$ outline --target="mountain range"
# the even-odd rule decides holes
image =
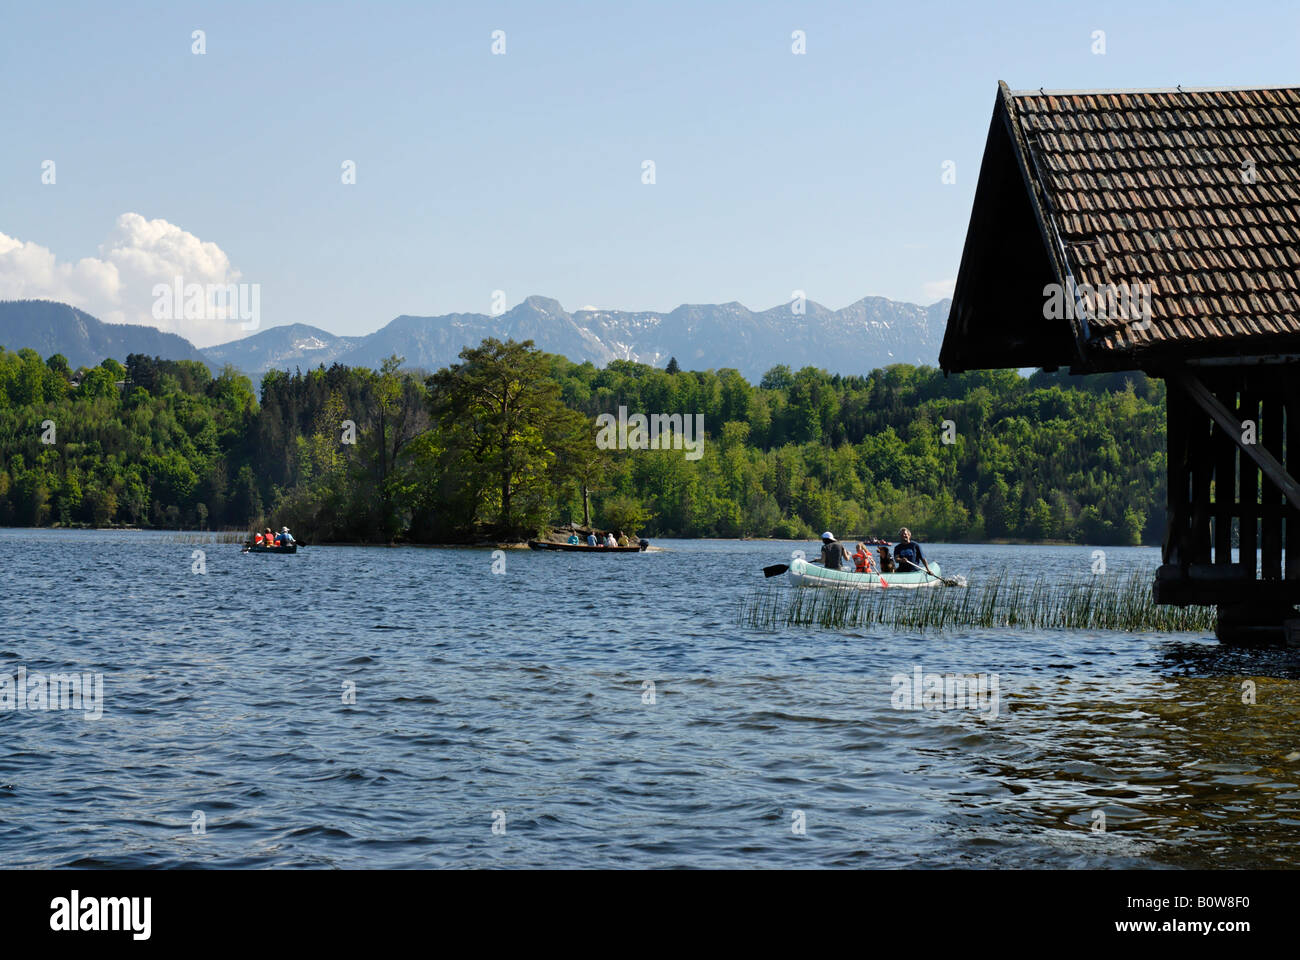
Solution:
[[[215,370],[229,364],[256,379],[269,369],[307,368],[336,363],[377,368],[389,355],[403,356],[408,366],[433,370],[455,361],[461,349],[486,337],[531,339],[543,350],[603,366],[615,358],[662,366],[673,356],[683,369],[735,368],[754,382],[777,364],[821,367],[833,373],[855,374],[897,362],[935,365],[947,318],[950,300],[924,306],[869,296],[837,311],[807,300],[803,314],[796,314],[789,303],[756,313],[739,304],[683,305],[667,313],[585,309],[569,312],[553,299],[533,295],[500,316],[459,313],[433,317],[399,316],[371,335],[342,337],[306,324],[276,326],[225,344],[199,350],[180,336],[140,325],[105,324],[72,306],[46,301],[0,301],[0,343],[12,351],[29,345],[43,356],[63,352],[73,367],[97,364],[107,355],[123,361],[128,353],[143,353],[170,359],[201,359]]]
[[[97,365],[108,356],[123,362],[130,352],[171,359],[207,360],[197,348],[183,337],[143,325],[106,323],[75,307],[62,303],[44,300],[22,300],[18,301],[0,301],[0,345],[12,351],[30,347],[44,359],[58,352],[66,357],[72,369]]]

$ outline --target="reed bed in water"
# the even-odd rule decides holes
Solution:
[[[182,544],[243,544],[251,538],[251,534],[244,531],[197,531],[176,533],[163,538],[164,542]]]
[[[940,631],[959,627],[1101,630],[1132,632],[1210,632],[1215,628],[1216,608],[1156,606],[1152,597],[1153,569],[1137,569],[1125,575],[1098,575],[1067,579],[1000,572],[962,587],[940,587],[912,590],[893,589],[785,588],[780,585],[755,590],[739,601],[737,621],[742,626],[773,630],[789,627],[855,628],[874,626]]]

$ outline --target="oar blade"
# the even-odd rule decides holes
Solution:
[[[789,569],[789,564],[778,564],[768,566],[763,568],[763,573],[766,578],[769,578],[783,574]]]

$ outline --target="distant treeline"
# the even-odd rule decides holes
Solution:
[[[776,366],[755,386],[733,370],[689,371],[616,361],[601,369],[537,351],[527,344],[490,340],[462,352],[460,362],[432,374],[403,370],[395,357],[378,370],[341,367],[265,375],[259,399],[250,380],[229,368],[214,377],[202,363],[134,356],[73,372],[59,354],[44,361],[32,350],[0,351],[0,525],[121,524],[174,528],[239,528],[286,524],[308,540],[447,542],[529,535],[553,523],[583,520],[585,487],[594,525],[649,536],[811,538],[827,528],[842,536],[893,533],[906,524],[923,540],[1052,539],[1097,544],[1157,543],[1163,528],[1165,495],[1164,384],[1136,373],[1085,378],[998,370],[946,377],[932,368],[898,365],[851,377]],[[623,406],[630,414],[703,414],[706,437],[702,458],[689,460],[680,449],[600,449],[594,418]]]

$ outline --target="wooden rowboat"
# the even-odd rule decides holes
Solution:
[[[635,553],[643,551],[649,546],[649,541],[641,540],[637,544],[624,547],[612,547],[592,546],[585,544],[573,544],[561,542],[531,540],[527,542],[530,549],[539,550],[549,550],[575,552],[604,553]]]

